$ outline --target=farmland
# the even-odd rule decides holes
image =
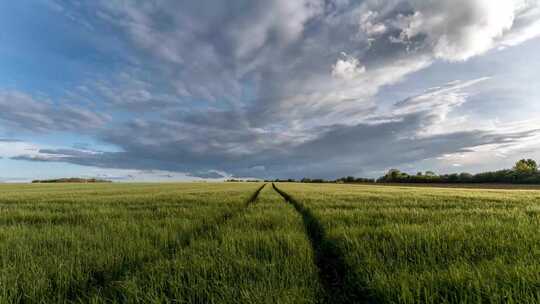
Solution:
[[[183,183],[179,184],[45,184],[0,186],[0,303],[426,303],[540,303],[540,190],[478,189],[279,183],[275,185],[259,183]]]
[[[488,190],[330,185],[321,188],[315,185],[286,185],[279,186],[294,198],[296,202],[309,211],[324,233],[322,250],[331,251],[327,255],[342,256],[343,262],[341,277],[343,294],[368,302],[401,303],[540,303],[540,193],[534,191]]]

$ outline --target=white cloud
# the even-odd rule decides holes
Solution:
[[[462,91],[467,88],[488,80],[491,78],[487,77],[480,78],[468,81],[454,81],[441,87],[436,87],[429,89],[425,92],[417,96],[412,97],[397,103],[395,106],[394,114],[399,115],[410,113],[425,111],[430,111],[446,115],[450,109],[462,105],[470,95]]]
[[[408,98],[395,104],[392,113],[393,116],[405,115],[415,113],[423,112],[427,113],[423,129],[417,130],[417,135],[422,136],[432,136],[436,134],[443,134],[470,130],[475,128],[484,129],[477,123],[471,123],[465,116],[448,118],[449,114],[458,107],[466,103],[471,94],[465,90],[490,79],[489,77],[484,77],[467,81],[454,81],[443,86],[432,88],[419,95]]]
[[[528,14],[530,10],[537,9],[539,5],[538,1],[516,0],[500,0],[496,2],[489,0],[468,0],[434,1],[414,0],[410,2],[415,11],[413,15],[401,17],[400,26],[402,30],[402,40],[411,40],[421,34],[427,36],[427,45],[433,50],[433,55],[437,58],[453,61],[461,61],[482,54],[499,45],[506,37],[510,37],[505,44],[519,43],[538,35],[535,24],[533,28],[526,26],[518,30],[523,33],[518,34],[513,30],[516,20],[521,19],[523,14]]]
[[[369,37],[377,36],[383,34],[387,31],[387,27],[384,23],[378,22],[376,20],[378,16],[377,12],[369,11],[365,13],[360,17],[360,30],[365,33]]]
[[[343,53],[344,58],[338,59],[336,63],[332,67],[332,76],[340,79],[347,80],[352,80],[356,78],[362,74],[366,72],[365,66],[361,65],[358,59]]]
[[[537,2],[531,1],[523,10],[522,8],[523,13],[517,16],[513,26],[513,30],[503,37],[499,44],[502,47],[510,47],[518,45],[524,42],[534,38],[540,37],[540,4]]]
[[[0,157],[6,158],[13,157],[21,155],[38,155],[39,147],[33,144],[27,142],[15,140],[13,141],[9,141],[0,141]]]

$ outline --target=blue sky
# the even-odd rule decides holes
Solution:
[[[117,180],[178,180],[237,177],[282,178],[318,177],[333,178],[347,175],[376,176],[393,167],[408,171],[471,172],[509,167],[520,157],[540,158],[540,86],[540,0],[460,0],[424,1],[420,0],[356,1],[349,0],[197,1],[77,1],[31,0],[0,3],[0,181],[15,181],[68,176],[101,177]]]

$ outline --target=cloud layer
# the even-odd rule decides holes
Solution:
[[[45,149],[34,155],[16,155],[16,159],[63,162],[108,168],[176,171],[205,176],[217,171],[240,176],[278,177],[300,176],[335,177],[347,174],[360,174],[457,153],[472,153],[476,147],[518,144],[538,133],[535,126],[509,131],[475,123],[459,112],[480,85],[492,79],[488,77],[476,78],[464,77],[401,100],[381,103],[379,96],[411,75],[421,72],[438,62],[463,62],[501,48],[512,47],[539,36],[540,2],[535,0],[502,0],[495,3],[487,0],[439,1],[403,0],[381,1],[316,0],[234,1],[156,1],[140,3],[125,1],[98,1],[77,5],[58,2],[58,11],[91,26],[97,35],[108,30],[129,49],[130,63],[119,67],[113,74],[89,79],[65,90],[64,102],[41,98],[16,90],[0,90],[0,121],[3,129],[19,129],[26,132],[67,132],[91,134],[96,140],[118,147],[118,152],[100,152],[72,149]]]

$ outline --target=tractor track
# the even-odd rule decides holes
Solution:
[[[319,270],[319,279],[325,293],[322,303],[332,303],[336,304],[345,303],[373,303],[366,296],[365,291],[355,289],[347,288],[346,280],[349,267],[345,263],[343,254],[340,250],[338,246],[328,239],[325,229],[320,222],[309,209],[305,207],[291,196],[277,187],[273,182],[272,184],[273,189],[280,194],[285,201],[291,204],[302,217],[304,226],[312,248],[315,255],[315,263]]]
[[[96,271],[91,272],[89,280],[85,282],[78,282],[68,287],[68,300],[73,301],[87,300],[84,295],[89,291],[97,292],[109,300],[115,300],[122,301],[123,295],[116,288],[115,284],[121,281],[132,273],[142,269],[146,264],[154,262],[152,258],[143,258],[138,261],[127,264],[121,263],[113,268]],[[244,206],[226,212],[216,219],[202,225],[192,230],[186,235],[167,245],[164,249],[164,255],[172,259],[180,249],[188,247],[196,240],[202,237],[211,237],[218,232],[218,229],[228,221],[242,213],[247,207],[256,202],[261,191],[266,185],[266,183],[261,186],[245,201]]]

